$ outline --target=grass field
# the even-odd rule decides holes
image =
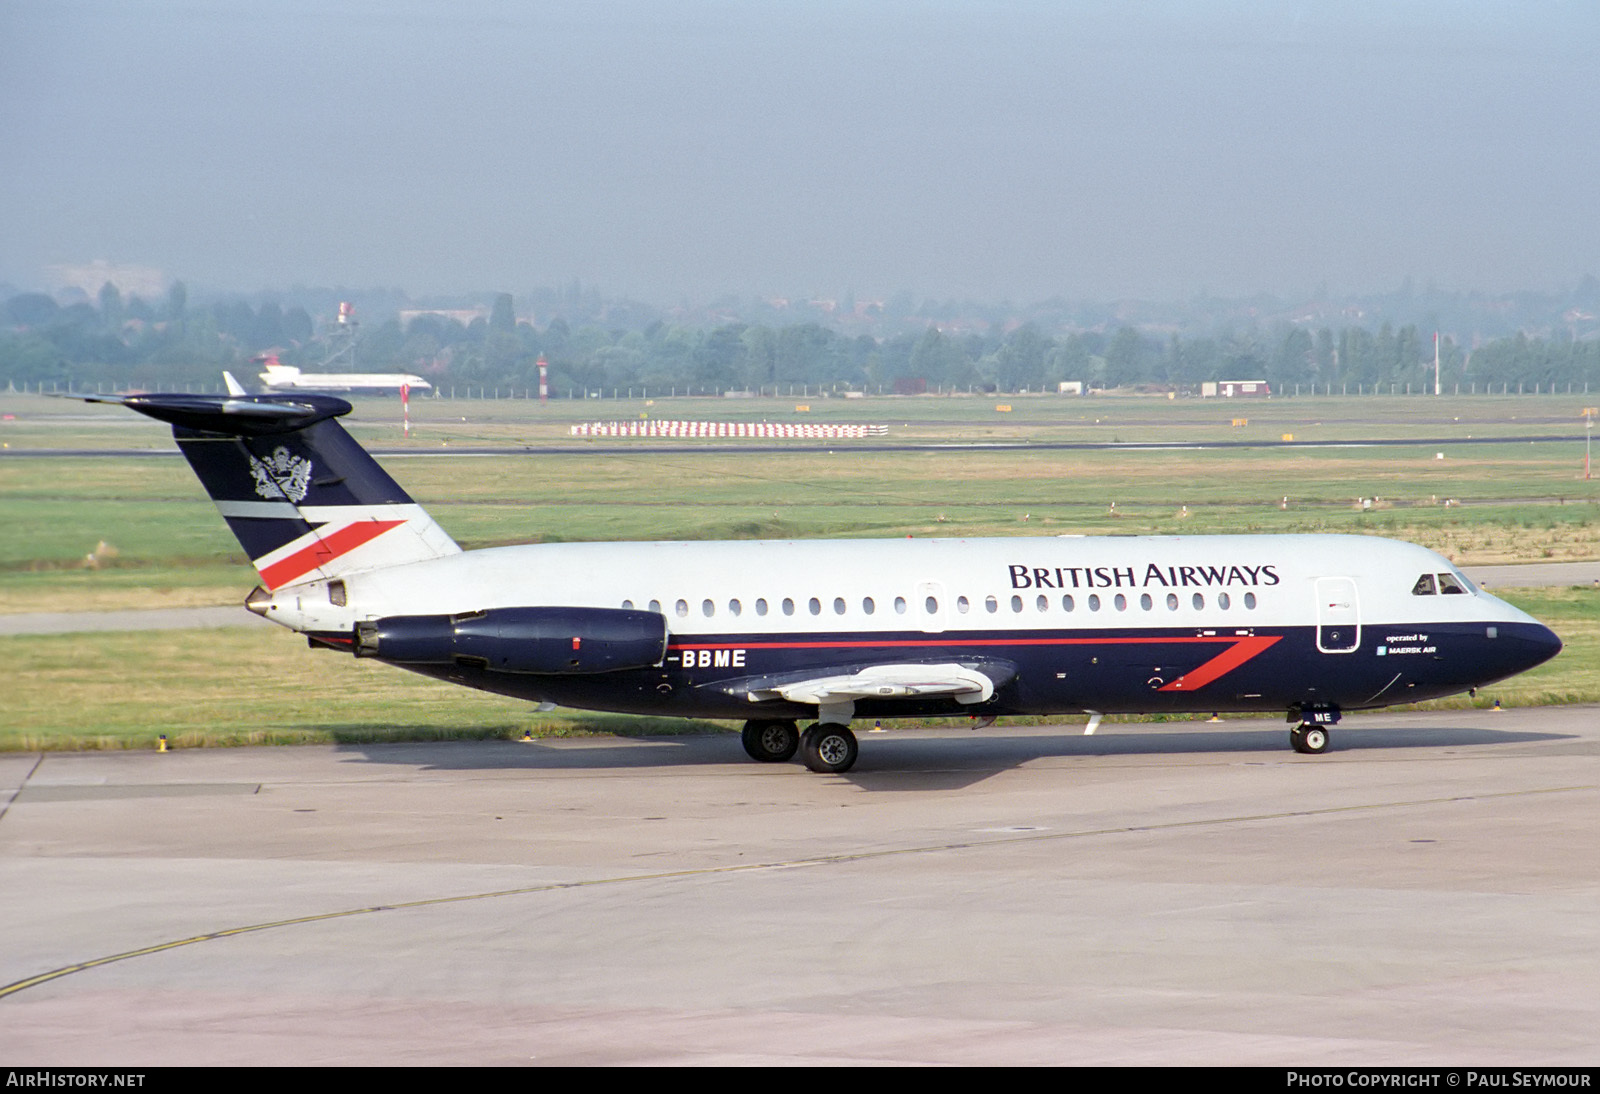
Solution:
[[[814,422],[863,422],[888,425],[890,441],[937,442],[952,440],[1011,443],[1278,440],[1287,432],[1299,443],[1357,439],[1466,438],[1501,436],[1582,437],[1584,408],[1600,405],[1600,393],[1567,395],[1310,397],[1264,400],[1203,400],[1121,395],[1081,397],[1026,395],[920,397],[710,399],[704,398],[555,400],[544,407],[527,398],[415,398],[410,403],[411,437],[401,431],[401,407],[397,399],[357,397],[355,413],[345,421],[364,443],[431,449],[485,443],[541,446],[574,444],[569,428],[578,422],[659,420]],[[0,444],[10,448],[165,448],[171,443],[165,427],[112,406],[0,392]]]
[[[1581,397],[1478,398],[1320,398],[1240,404],[1146,398],[815,399],[800,413],[795,400],[594,401],[541,408],[524,400],[416,400],[412,439],[400,436],[396,401],[364,400],[351,429],[364,443],[409,449],[383,462],[466,548],[518,542],[665,539],[1337,532],[1391,536],[1425,544],[1462,563],[1600,559],[1600,489],[1582,478]],[[346,739],[350,736],[519,734],[534,724],[526,707],[330,654],[312,654],[293,635],[228,630],[2,639],[15,681],[0,748],[148,744],[159,732],[186,741]],[[0,460],[0,613],[240,603],[255,575],[182,459],[99,457]],[[691,454],[658,444],[625,454],[556,454],[538,448],[573,444],[567,426],[585,418],[624,419],[646,413],[665,418],[872,421],[890,424],[892,442],[1274,440],[1292,432],[1296,447],[1205,450],[1071,451],[969,448],[890,453],[852,450],[850,442],[777,454]],[[1578,588],[1508,595],[1557,629],[1568,648],[1555,662],[1479,696],[1479,702],[1600,702],[1600,594]],[[0,396],[0,441],[11,451],[63,448],[173,450],[168,430],[122,410],[34,397]],[[1302,448],[1305,440],[1441,437],[1437,447]],[[541,731],[637,727],[639,719],[539,716]],[[1449,444],[1469,436],[1566,438],[1535,443]],[[531,444],[526,456],[475,456],[474,447]]]

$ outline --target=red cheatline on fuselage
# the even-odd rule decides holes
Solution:
[[[1281,640],[1281,635],[1241,635],[1207,636],[1155,636],[1058,638],[1046,637],[962,638],[942,639],[767,642],[671,643],[668,652],[696,649],[738,648],[747,650],[826,649],[949,648],[1088,645],[1095,646],[1125,644],[1130,645],[1215,643],[1228,643],[1227,649],[1160,689],[1164,691],[1190,691],[1197,690],[1250,660]]]

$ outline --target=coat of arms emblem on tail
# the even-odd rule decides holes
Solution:
[[[309,488],[312,465],[310,460],[292,455],[285,447],[279,446],[264,460],[250,456],[250,468],[255,481],[255,490],[260,497],[270,499],[285,498],[291,502],[298,503],[304,499]]]

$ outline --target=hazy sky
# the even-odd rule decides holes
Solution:
[[[397,286],[417,292],[519,289],[578,280],[661,304],[729,292],[963,296],[987,300],[1306,291],[1326,281],[1338,292],[1394,288],[1406,277],[1454,289],[1557,289],[1600,267],[1600,4],[1497,0],[1119,3],[824,0],[529,0],[0,0],[0,278],[28,288],[49,283],[49,267],[98,260],[153,267],[205,290],[308,285]]]

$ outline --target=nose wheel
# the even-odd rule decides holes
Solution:
[[[1289,711],[1289,719],[1293,727],[1290,731],[1290,744],[1295,752],[1310,755],[1318,755],[1327,751],[1330,743],[1330,727],[1340,720],[1341,712],[1336,705],[1320,703],[1291,707]]]
[[[1290,746],[1298,753],[1312,755],[1322,754],[1327,751],[1329,744],[1329,734],[1326,728],[1312,724],[1303,724],[1290,730]]]
[[[849,770],[857,760],[859,750],[857,739],[849,727],[833,724],[817,723],[807,728],[800,738],[800,751],[802,760],[811,771],[819,773],[843,773]]]

